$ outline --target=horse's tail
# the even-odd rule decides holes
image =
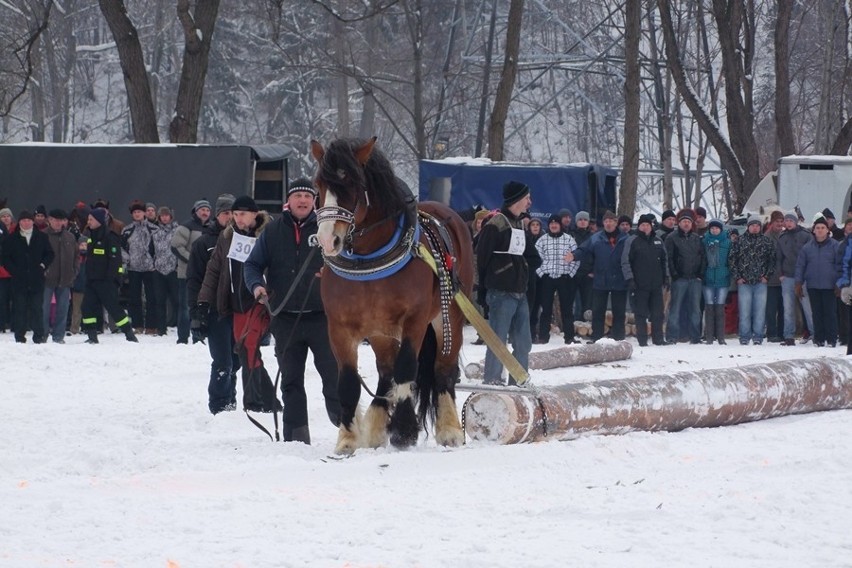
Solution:
[[[427,420],[434,421],[437,402],[435,366],[438,346],[436,334],[431,322],[427,328],[419,353],[418,362],[417,384],[419,397],[419,406],[418,411],[420,422],[428,433]]]

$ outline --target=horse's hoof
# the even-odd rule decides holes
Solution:
[[[377,448],[386,447],[388,440],[388,432],[389,416],[386,408],[376,405],[371,405],[368,409],[363,422],[363,428],[362,437],[364,446],[370,448]]]
[[[336,455],[345,456],[349,456],[353,455],[356,449],[355,445],[348,444],[344,444],[338,443],[334,451]]]
[[[436,440],[439,445],[449,447],[459,447],[463,445],[465,440],[464,434],[460,428],[456,429],[450,429],[440,432],[436,432]]]
[[[416,445],[418,437],[418,431],[404,433],[400,432],[393,432],[390,437],[391,444],[397,449],[407,449]]]
[[[390,442],[395,448],[404,449],[415,445],[418,439],[420,428],[411,398],[405,398],[398,403],[391,417],[390,426]]]
[[[341,425],[339,430],[337,443],[335,449],[335,453],[338,455],[352,455],[359,446],[357,432],[357,424],[353,432]]]

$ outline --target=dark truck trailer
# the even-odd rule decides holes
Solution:
[[[441,160],[420,160],[419,199],[443,202],[458,212],[481,204],[489,209],[499,208],[502,203],[502,187],[508,181],[513,180],[523,182],[531,188],[532,203],[531,214],[544,219],[564,208],[570,209],[573,215],[584,210],[600,222],[602,216],[607,210],[616,211],[617,171],[611,167],[586,163],[578,164],[544,164],[495,162],[482,158],[450,158]]]
[[[205,197],[213,204],[217,195],[224,193],[253,196],[261,208],[273,213],[279,213],[286,198],[286,181],[288,177],[288,159],[294,151],[285,145],[210,145],[128,144],[120,145],[24,143],[0,145],[0,197],[6,197],[15,217],[23,209],[33,210],[40,204],[48,209],[61,208],[68,212],[79,200],[89,205],[100,199],[109,200],[111,211],[120,219],[129,220],[128,206],[133,199],[171,207],[179,223],[190,217],[193,202]]]

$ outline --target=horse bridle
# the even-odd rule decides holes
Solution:
[[[344,243],[347,247],[351,248],[353,240],[358,236],[362,236],[389,220],[393,219],[397,216],[396,212],[366,227],[359,229],[356,233],[356,216],[362,200],[360,196],[363,192],[363,200],[365,203],[365,209],[370,209],[370,203],[369,194],[366,188],[360,188],[359,195],[356,199],[354,211],[350,211],[347,209],[338,205],[321,207],[316,209],[317,224],[328,221],[346,223],[348,227]],[[319,245],[315,235],[312,235],[309,241],[312,244]]]

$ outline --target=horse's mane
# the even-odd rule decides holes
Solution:
[[[406,205],[405,197],[399,186],[391,164],[383,153],[375,146],[366,164],[362,169],[355,156],[355,151],[369,141],[361,139],[348,138],[335,140],[328,145],[318,169],[316,177],[336,194],[340,200],[354,201],[358,187],[364,187],[368,194],[371,206],[379,211],[385,217],[401,212]]]

